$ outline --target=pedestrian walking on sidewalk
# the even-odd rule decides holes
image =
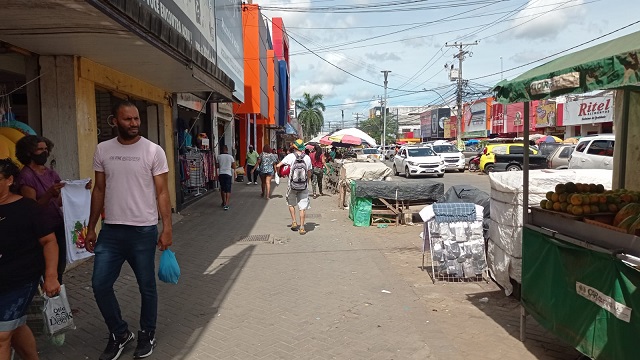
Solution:
[[[253,184],[257,185],[257,174],[254,173],[259,156],[252,145],[250,145],[246,156],[246,171],[248,180],[247,185]]]
[[[113,107],[112,116],[119,135],[115,138],[98,144],[94,157],[95,185],[91,199],[91,208],[85,249],[95,253],[92,286],[96,301],[110,333],[108,344],[99,360],[113,360],[119,358],[126,345],[135,338],[123,319],[113,286],[119,276],[123,263],[127,261],[135,274],[141,296],[140,326],[137,346],[132,357],[138,359],[150,356],[156,344],[155,336],[158,301],[155,276],[155,247],[162,251],[172,245],[172,226],[168,184],[168,163],[165,153],[161,147],[140,135],[140,119],[137,107],[129,101],[121,101]],[[96,236],[95,228],[104,208],[104,223],[100,235]],[[162,231],[158,238],[158,209],[162,220]]]
[[[34,336],[27,324],[27,311],[39,287],[40,279],[44,276],[43,290],[50,297],[57,295],[60,290],[57,268],[58,258],[58,248],[53,229],[48,224],[43,215],[44,209],[33,200],[17,194],[17,179],[20,169],[9,159],[0,159],[0,331],[0,359],[10,359],[12,346],[21,359],[38,359],[38,353]]]
[[[267,200],[270,199],[271,189],[271,180],[275,173],[275,166],[278,161],[276,154],[273,154],[269,146],[264,144],[263,150],[259,157],[255,167],[252,171],[257,171],[260,173],[262,192],[261,197],[265,197]]]
[[[232,184],[235,171],[236,167],[236,164],[232,156],[228,154],[228,148],[225,144],[221,149],[221,153],[218,157],[217,166],[219,169],[219,177],[221,196],[222,202],[222,206],[224,210],[229,210],[229,204]]]
[[[315,200],[318,196],[318,192],[315,190],[319,190],[319,195],[322,196],[324,195],[322,185],[323,175],[324,171],[327,166],[326,161],[320,146],[316,144],[314,147],[314,151],[310,153],[310,157],[312,164],[312,183],[313,197]]]
[[[312,164],[309,156],[304,153],[305,147],[303,140],[299,139],[293,142],[295,149],[292,153],[287,155],[281,162],[276,165],[277,170],[284,165],[288,165],[290,169],[288,187],[286,197],[292,221],[290,228],[293,230],[298,230],[301,235],[306,234],[305,226],[305,212],[309,207],[310,203],[309,198],[308,183],[311,177]],[[295,206],[298,206],[300,217],[300,227],[296,221]]]

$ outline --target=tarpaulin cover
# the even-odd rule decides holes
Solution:
[[[357,198],[352,195],[351,202],[349,208],[349,217],[353,222],[354,226],[363,227],[367,227],[370,225],[372,209],[372,198]],[[352,192],[355,185],[354,183],[351,184]]]
[[[490,208],[490,196],[485,192],[471,185],[452,185],[444,195],[444,198],[439,202],[450,203],[456,203],[460,202],[467,203],[473,203],[483,207],[483,230],[485,241],[489,236]]]
[[[520,283],[521,279],[522,242],[521,237],[523,215],[522,211],[523,197],[523,172],[504,172],[500,173],[490,173],[491,192],[489,234],[487,257],[490,271],[494,280],[505,289],[505,294],[510,295],[513,289],[510,278]],[[529,192],[529,204],[533,206],[537,205],[545,198],[546,192],[555,190],[555,184],[569,182],[602,184],[607,189],[611,189],[612,175],[612,170],[590,169],[568,169],[560,170],[547,169],[530,171]]]
[[[640,336],[640,271],[632,268],[610,254],[604,254],[558,240],[526,227],[523,231],[523,259],[521,300],[524,307],[541,325],[591,358],[600,359],[625,360],[638,359],[638,343]]]
[[[430,181],[428,180],[421,179],[412,181],[411,180],[403,181],[373,181],[355,180],[355,192],[351,195],[360,198],[379,198],[396,200],[426,200],[435,202],[443,198],[444,192],[444,187],[443,183]]]

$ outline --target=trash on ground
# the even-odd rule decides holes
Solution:
[[[479,298],[479,302],[484,303],[488,303],[489,300],[488,297],[484,297],[480,299]]]
[[[386,224],[379,224],[378,223],[377,228],[386,228],[389,226]]]
[[[383,290],[380,292],[385,293],[386,293],[390,294],[391,292],[387,290]]]

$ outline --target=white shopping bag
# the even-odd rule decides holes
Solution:
[[[76,329],[73,319],[72,311],[67,298],[65,286],[61,284],[60,289],[60,293],[56,296],[50,298],[45,294],[43,294],[44,301],[43,316],[48,335],[55,335],[70,330]]]
[[[278,173],[276,170],[275,175],[275,182],[278,186],[280,182],[280,178]]]
[[[93,256],[85,248],[85,239],[87,232],[90,213],[91,199],[91,192],[86,187],[87,183],[92,179],[84,179],[80,180],[64,180],[65,186],[61,189],[63,215],[65,228],[67,255],[67,262],[72,263],[78,260]]]

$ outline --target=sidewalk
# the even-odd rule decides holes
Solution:
[[[353,227],[347,217],[347,211],[337,209],[336,195],[312,200],[312,209],[308,211],[307,234],[302,236],[288,228],[290,220],[283,196],[286,187],[276,187],[272,200],[260,199],[260,186],[235,183],[229,211],[221,210],[219,193],[211,194],[182,212],[183,219],[174,225],[174,249],[183,274],[177,286],[158,282],[159,299],[158,344],[153,359],[464,359],[575,359],[578,354],[549,337],[530,319],[528,329],[531,340],[523,344],[518,341],[518,303],[504,297],[494,285],[482,283],[432,284],[426,272],[420,271],[420,226],[379,229]],[[56,347],[39,338],[38,343],[42,359],[97,359],[106,344],[107,330],[95,304],[91,288],[92,260],[66,273],[65,279],[72,308],[79,310],[74,319],[78,329],[67,334],[64,346]],[[129,267],[125,264],[116,288],[123,314],[132,331],[138,331],[139,296],[135,279]],[[131,359],[132,347],[126,349],[120,359]],[[479,303],[481,297],[489,297],[489,303]]]

